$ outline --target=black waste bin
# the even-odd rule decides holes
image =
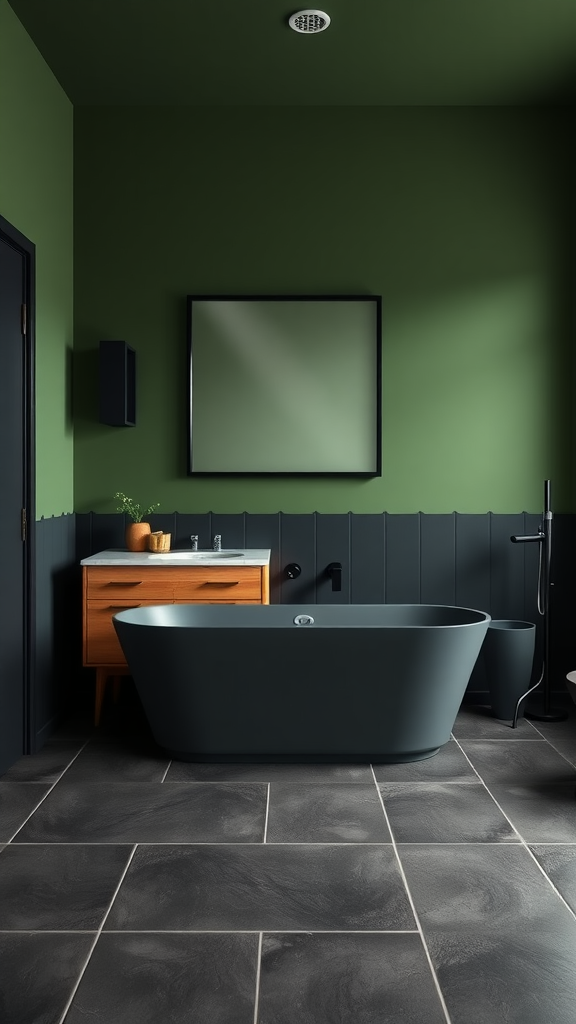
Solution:
[[[489,624],[482,649],[493,713],[495,717],[507,721],[513,719],[518,699],[530,689],[534,658],[536,627],[534,623],[518,620],[493,620]]]

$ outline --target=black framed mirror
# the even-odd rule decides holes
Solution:
[[[381,296],[192,296],[187,296],[189,380],[188,469],[190,474],[342,475],[377,476],[381,474]]]

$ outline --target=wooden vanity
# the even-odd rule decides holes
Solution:
[[[95,722],[98,726],[107,680],[112,676],[115,696],[117,696],[121,677],[129,671],[112,622],[113,615],[120,610],[149,605],[181,603],[220,604],[269,604],[269,574],[270,550],[241,550],[236,557],[229,557],[226,551],[213,554],[200,553],[197,560],[187,552],[171,552],[167,555],[112,550],[100,552],[82,560],[83,644],[83,666],[96,669]]]

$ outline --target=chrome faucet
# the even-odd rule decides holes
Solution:
[[[213,537],[213,551],[221,551],[222,547],[222,540],[221,535],[218,534]]]
[[[197,551],[198,549],[198,535],[191,535],[190,538],[192,551]]]

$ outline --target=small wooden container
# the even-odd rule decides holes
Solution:
[[[151,532],[148,538],[148,547],[151,552],[161,553],[170,551],[171,539],[171,534],[160,531],[154,531],[156,532]]]

